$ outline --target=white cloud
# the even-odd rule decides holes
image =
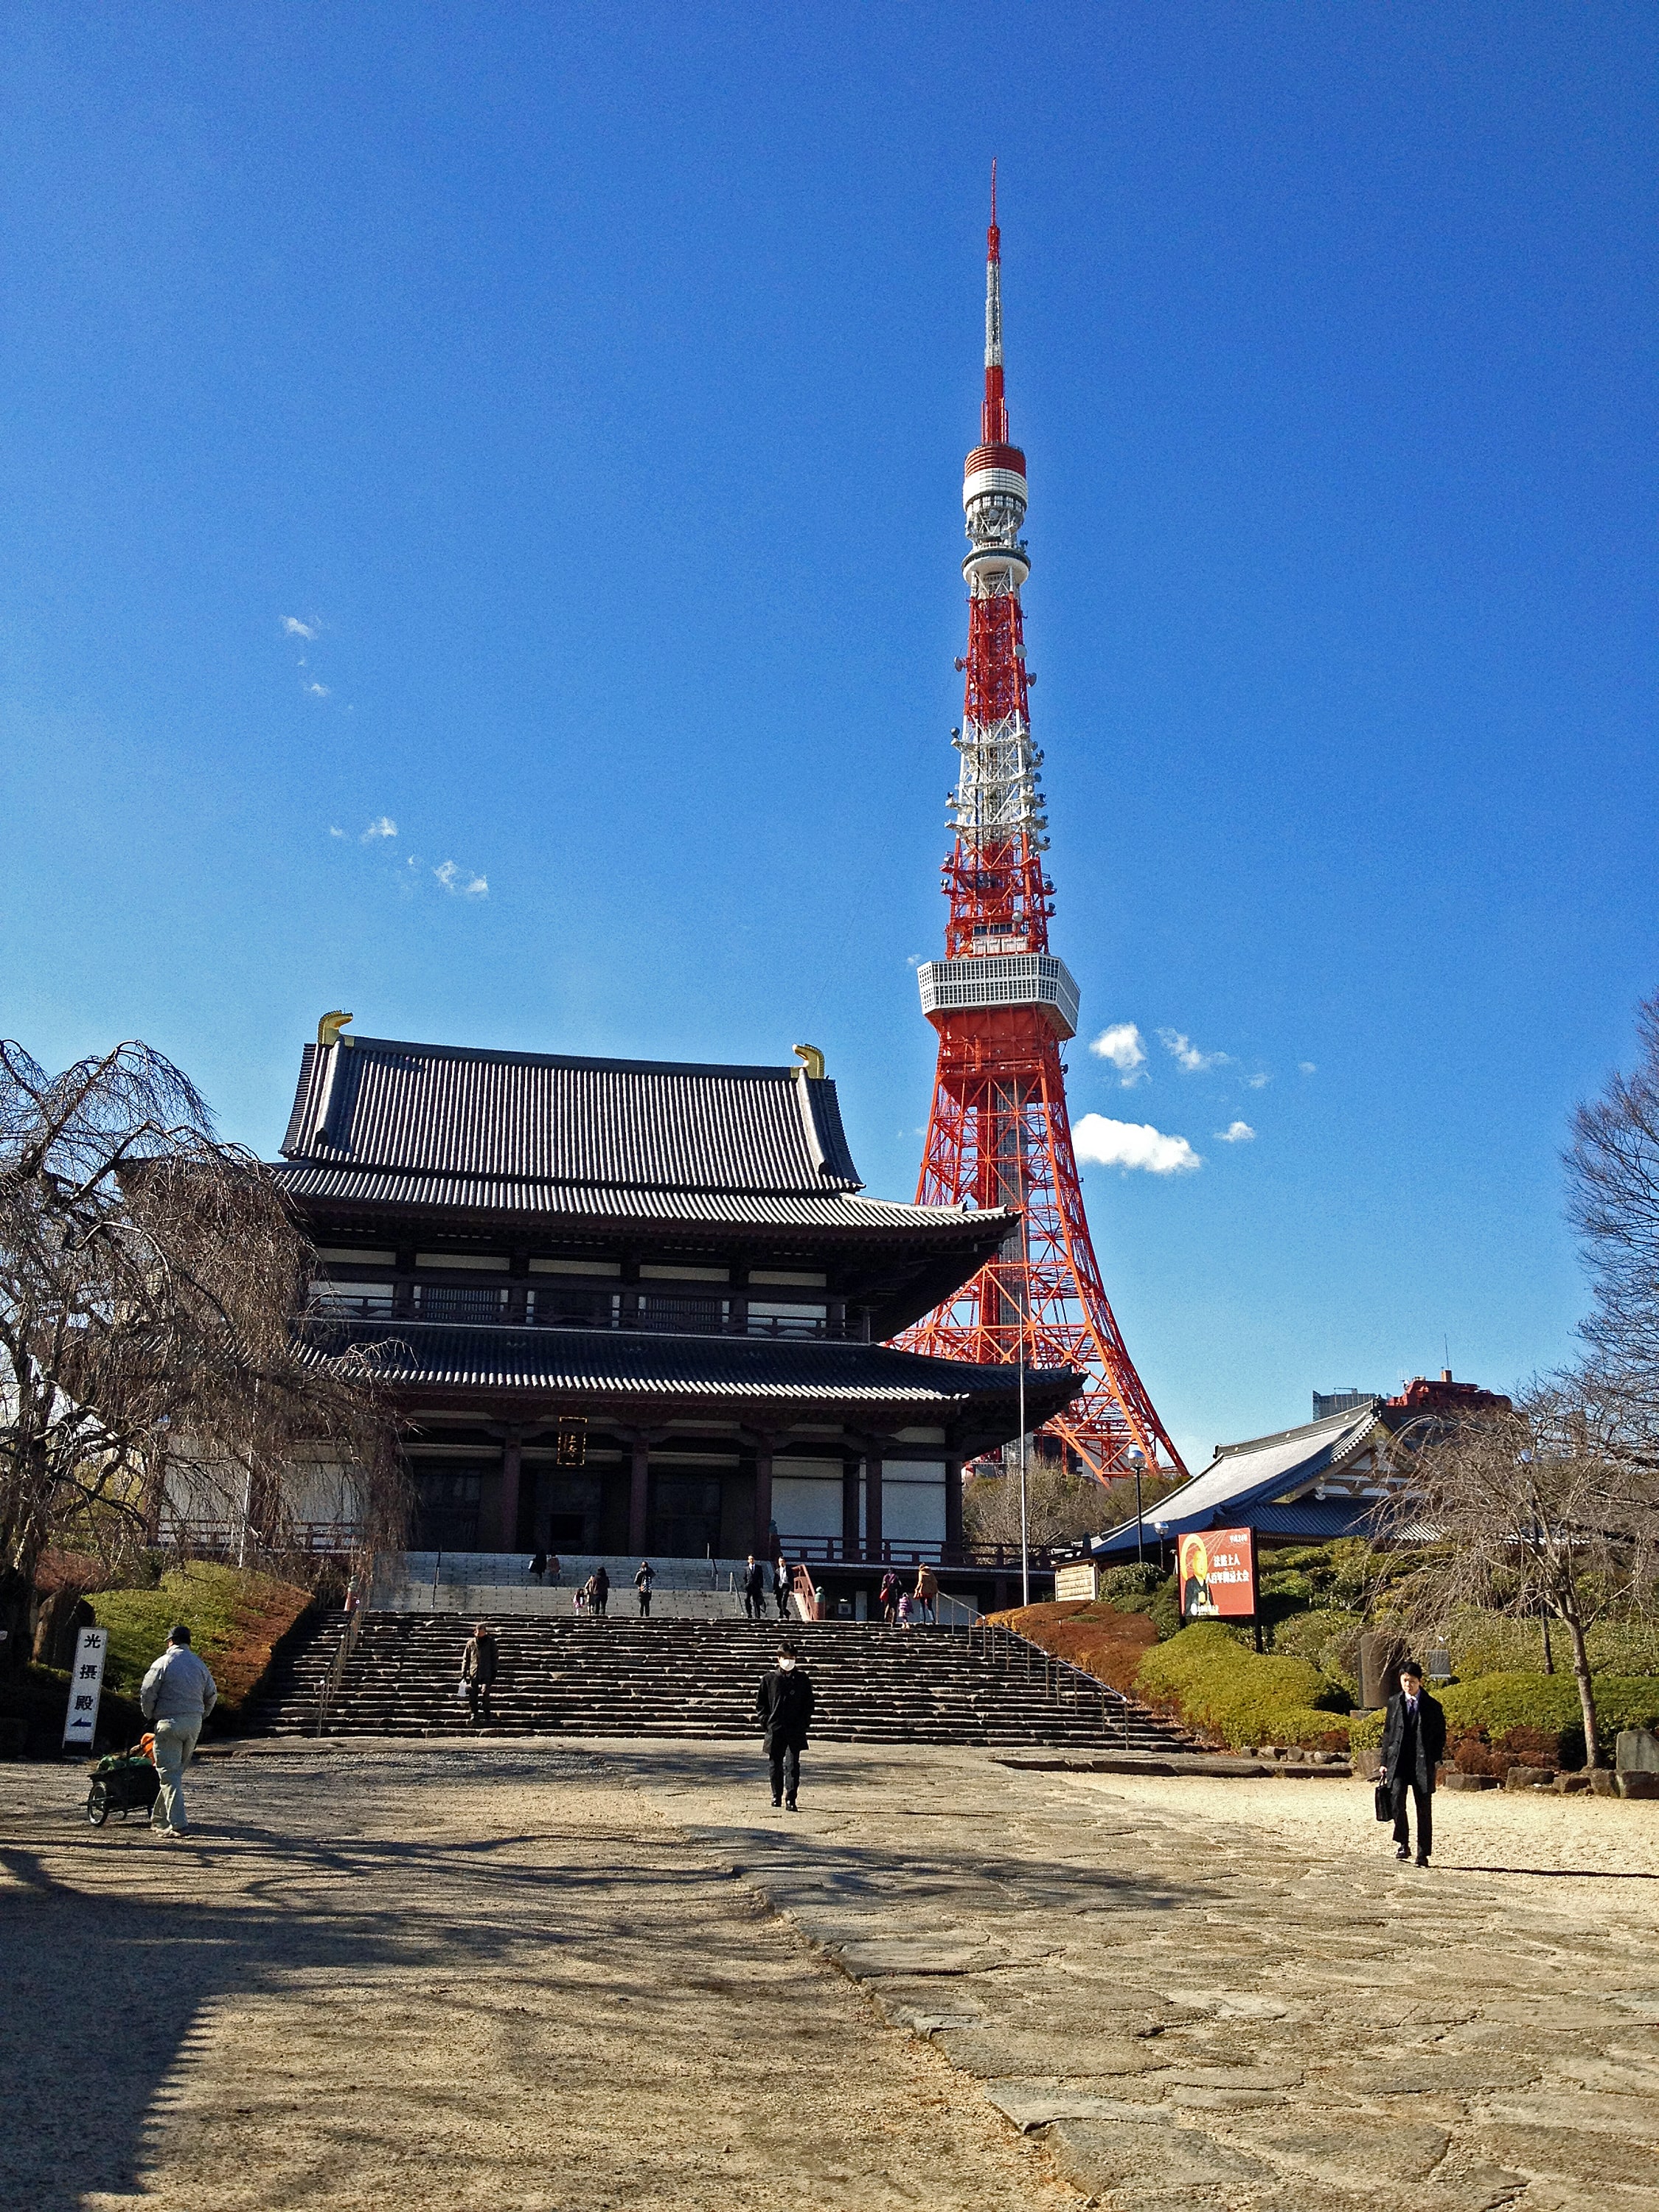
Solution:
[[[328,833],[331,838],[343,840],[346,834],[337,825],[331,825]]]
[[[1298,1070],[1304,1076],[1310,1076],[1316,1072],[1316,1066],[1315,1063],[1304,1060],[1298,1063]]]
[[[300,637],[308,641],[314,641],[319,633],[315,625],[309,625],[293,617],[283,617],[283,629],[286,635]]]
[[[433,873],[443,888],[453,896],[481,898],[488,896],[487,879],[480,875],[470,875],[451,860],[434,867]]]
[[[1217,1140],[1231,1144],[1255,1141],[1257,1132],[1242,1119],[1235,1119],[1225,1130],[1218,1130],[1213,1133]]]
[[[1082,1117],[1073,1133],[1078,1158],[1093,1164],[1146,1171],[1160,1176],[1194,1171],[1202,1165],[1201,1159],[1184,1137],[1164,1134],[1150,1125],[1128,1123],[1091,1113]]]
[[[1270,1073],[1263,1072],[1253,1074],[1246,1079],[1247,1087],[1258,1090],[1267,1087],[1273,1080]]]
[[[331,696],[329,688],[316,681],[313,681],[305,687],[308,696],[319,699],[325,699]]]
[[[1089,1046],[1091,1053],[1109,1061],[1119,1071],[1122,1087],[1132,1087],[1147,1079],[1143,1067],[1146,1054],[1141,1034],[1134,1023],[1121,1023],[1107,1027]]]
[[[1206,1054],[1194,1046],[1187,1035],[1168,1028],[1159,1028],[1158,1034],[1160,1041],[1184,1073],[1203,1072],[1213,1067],[1231,1063],[1231,1055],[1220,1051]]]
[[[396,823],[388,817],[384,815],[370,821],[358,842],[365,843],[381,839],[395,839],[398,834]]]

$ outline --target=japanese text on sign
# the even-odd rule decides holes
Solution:
[[[92,1747],[94,1740],[107,1642],[108,1632],[97,1626],[80,1630],[71,1675],[71,1689],[63,1740],[65,1747]]]
[[[1187,1621],[1218,1618],[1251,1620],[1257,1611],[1255,1533],[1251,1527],[1185,1534],[1179,1539],[1180,1615]]]

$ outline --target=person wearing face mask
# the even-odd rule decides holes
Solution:
[[[1398,1860],[1407,1861],[1412,1856],[1408,1808],[1414,1802],[1417,1822],[1416,1865],[1428,1867],[1432,1846],[1432,1800],[1437,1765],[1445,1748],[1446,1726],[1443,1706],[1424,1688],[1421,1668],[1409,1658],[1399,1668],[1399,1687],[1388,1704],[1382,1748],[1382,1773],[1393,1791],[1394,1836]]]
[[[807,1730],[814,1712],[815,1697],[810,1678],[799,1664],[795,1644],[787,1638],[780,1642],[775,1668],[763,1677],[757,1692],[757,1711],[769,1763],[773,1806],[797,1811],[800,1754],[807,1747]]]

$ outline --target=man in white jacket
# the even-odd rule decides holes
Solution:
[[[217,1701],[217,1687],[209,1669],[191,1648],[191,1630],[179,1623],[169,1631],[167,1649],[146,1673],[140,1692],[140,1708],[154,1733],[154,1760],[161,1782],[151,1825],[155,1832],[175,1839],[187,1830],[182,1773],[195,1749],[204,1722]]]

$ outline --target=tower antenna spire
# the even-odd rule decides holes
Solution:
[[[1007,412],[1005,400],[1000,288],[1000,235],[997,220],[996,190],[996,160],[992,159],[990,222],[987,239],[985,388],[981,413],[981,443],[987,447],[1007,444],[1009,434]]]
[[[922,1009],[939,1036],[935,1087],[917,1194],[918,1204],[1006,1210],[1008,1228],[997,1254],[970,1282],[900,1340],[911,1349],[972,1362],[1071,1371],[1083,1380],[1078,1396],[1042,1431],[1048,1446],[1106,1481],[1126,1472],[1185,1471],[1130,1358],[1109,1303],[1090,1236],[1070,1128],[1060,1049],[1077,1030],[1078,986],[1048,943],[1053,890],[1043,864],[1048,842],[1039,775],[1042,755],[1032,744],[1020,592],[1030,570],[1022,531],[1029,498],[1024,454],[1012,445],[1004,386],[996,164],[993,161],[987,259],[985,382],[981,442],[966,459],[963,496],[969,550],[962,567],[969,591],[964,709],[956,741],[961,759],[944,885],[950,902],[945,957],[919,969]]]

